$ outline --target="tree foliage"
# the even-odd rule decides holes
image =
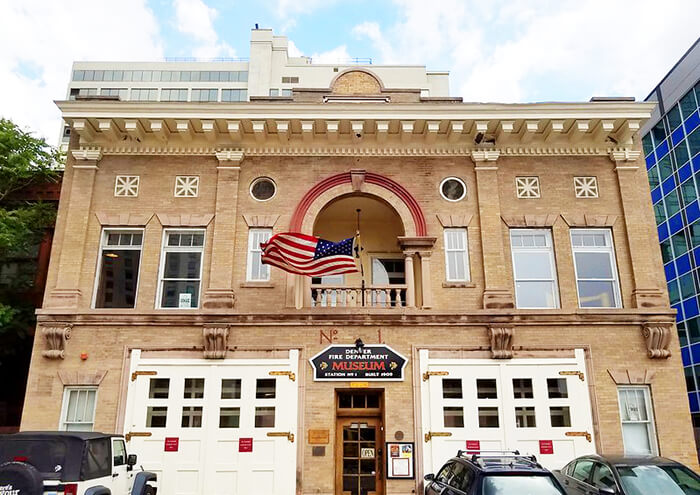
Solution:
[[[33,286],[32,266],[28,271],[26,265],[19,269],[17,259],[30,260],[36,256],[36,249],[46,231],[55,221],[56,209],[54,204],[26,200],[23,191],[30,187],[58,181],[62,155],[42,139],[37,138],[21,129],[9,120],[0,119],[0,270],[11,268],[0,281],[0,347],[5,351],[0,353],[0,360],[17,345],[28,339],[28,332],[33,326],[33,304],[26,294]]]

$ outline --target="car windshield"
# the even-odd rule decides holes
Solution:
[[[643,495],[651,493],[657,493],[667,495],[700,495],[700,481],[696,475],[684,467],[672,466],[664,466],[645,465],[641,466],[617,466],[621,481],[626,493],[630,495]]]
[[[512,494],[523,495],[560,495],[565,494],[557,486],[551,477],[547,476],[507,475],[491,475],[484,478],[483,491],[483,495],[508,495]]]

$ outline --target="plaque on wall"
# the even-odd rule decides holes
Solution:
[[[413,442],[386,442],[386,449],[387,454],[386,459],[386,467],[387,479],[415,479],[414,468],[415,470],[414,453],[415,446]]]
[[[406,358],[386,345],[366,345],[359,347],[351,345],[331,345],[310,359],[310,363],[314,371],[314,381],[338,381],[349,380],[354,381],[358,380],[371,381],[402,381],[404,377],[404,369],[407,362]]]

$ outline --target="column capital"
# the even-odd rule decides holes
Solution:
[[[473,162],[477,165],[483,164],[485,162],[493,162],[497,161],[500,155],[500,150],[492,149],[480,149],[478,150],[473,150],[471,153],[471,158]]]
[[[83,168],[87,165],[85,162],[91,161],[95,162],[94,167],[96,168],[97,164],[95,163],[101,160],[103,155],[101,147],[94,147],[90,148],[80,148],[76,150],[72,150],[71,153],[76,162],[72,167],[79,168]]]
[[[616,163],[625,162],[636,162],[641,155],[641,151],[637,150],[625,149],[617,149],[609,152],[609,156],[612,161]],[[618,166],[616,169],[635,169],[639,167],[622,167]]]
[[[244,158],[244,152],[241,150],[220,150],[215,153],[216,157],[219,161],[222,166],[229,166],[233,167],[240,166],[240,164]]]

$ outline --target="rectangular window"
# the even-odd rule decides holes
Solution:
[[[299,83],[299,77],[297,76],[283,76],[281,80],[282,83],[289,84],[294,84]]]
[[[515,229],[510,231],[516,302],[517,308],[559,308],[555,261],[554,257],[551,230]]]
[[[625,455],[658,455],[649,388],[645,386],[627,386],[618,388],[619,403]]]
[[[268,265],[263,265],[261,260],[262,250],[260,244],[269,240],[272,233],[272,229],[266,228],[254,228],[249,230],[248,254],[247,259],[247,281],[270,281],[270,271]]]
[[[247,89],[222,89],[221,102],[226,102],[247,101]]]
[[[611,232],[609,229],[571,229],[571,236],[579,302],[579,307],[607,307],[612,308],[621,307],[620,293]]]
[[[218,101],[218,89],[192,89],[191,94],[191,101],[196,102],[214,102]]]
[[[117,96],[122,101],[126,101],[128,93],[128,88],[101,88],[101,96]]]
[[[93,431],[95,413],[97,388],[73,387],[65,389],[64,393],[61,417],[60,430],[65,431]]]
[[[159,308],[172,308],[189,309],[198,307],[201,282],[205,230],[186,230],[166,231],[162,250],[159,288],[160,292],[159,303]]]
[[[135,305],[138,282],[143,233],[141,229],[132,230],[103,230],[98,269],[98,276],[94,307],[99,308],[133,308]]]
[[[172,89],[168,88],[166,89],[161,89],[161,101],[166,102],[186,102],[188,90],[185,88],[176,88]]]
[[[131,90],[131,101],[157,101],[158,97],[158,90],[154,88],[136,88]]]
[[[470,278],[468,249],[467,236],[467,228],[449,228],[444,230],[445,255],[446,269],[446,280],[449,282],[467,282]]]

